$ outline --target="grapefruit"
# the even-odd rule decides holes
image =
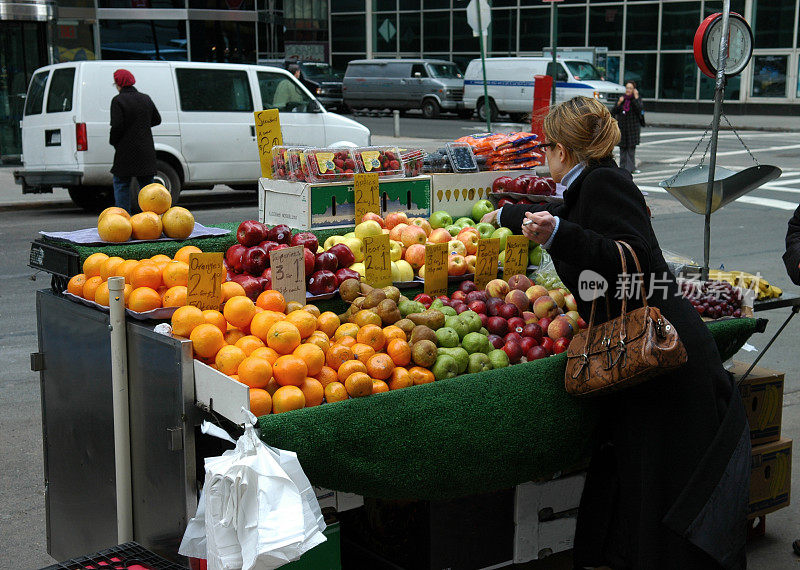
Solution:
[[[132,227],[132,234],[134,239],[143,240],[155,240],[161,237],[162,229],[162,223],[160,217],[155,213],[148,211],[144,211],[136,214],[129,219]]]
[[[152,212],[159,215],[169,210],[172,204],[172,200],[170,192],[160,183],[153,183],[144,187],[139,191],[138,202],[140,207],[143,212]]]
[[[166,236],[175,239],[187,239],[193,230],[195,222],[193,215],[187,209],[180,207],[171,207],[162,216],[163,231]]]
[[[119,214],[112,213],[106,215],[98,221],[98,232],[100,237],[103,241],[116,243],[128,241],[132,233],[132,226],[130,220]]]

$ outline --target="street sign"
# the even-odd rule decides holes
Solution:
[[[489,26],[491,23],[491,10],[486,0],[471,0],[467,7],[467,22],[472,29],[474,38],[480,35],[487,36]],[[477,12],[480,7],[480,13]]]

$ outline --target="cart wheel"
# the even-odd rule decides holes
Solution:
[[[61,296],[66,289],[67,289],[68,279],[65,277],[53,274],[51,276],[51,290],[57,295]]]

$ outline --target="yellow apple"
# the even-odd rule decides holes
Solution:
[[[329,236],[325,241],[323,245],[324,249],[327,250],[336,245],[344,242],[345,237],[338,235]]]
[[[363,262],[365,253],[364,252],[364,248],[363,241],[360,239],[355,237],[346,238],[343,243],[349,247],[353,254],[355,262]]]
[[[403,247],[402,243],[397,241],[391,240],[390,243],[390,257],[391,261],[397,261],[403,258]]]
[[[406,261],[401,259],[395,262],[400,271],[400,277],[399,281],[412,281],[414,278],[414,273],[412,268],[410,264]]]
[[[355,237],[356,237],[362,240],[366,237],[373,236],[382,235],[382,228],[376,221],[372,220],[362,222],[355,227]]]

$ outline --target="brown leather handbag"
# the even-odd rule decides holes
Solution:
[[[648,306],[645,293],[641,292],[642,307],[627,312],[627,292],[623,291],[621,315],[597,326],[594,322],[597,299],[593,299],[588,328],[574,337],[568,347],[565,380],[566,392],[576,396],[595,396],[631,387],[668,370],[676,368],[687,362],[687,353],[675,329],[656,307]],[[632,254],[639,275],[642,275],[640,263],[632,247],[625,242],[617,241],[617,247],[620,255],[623,275],[627,275],[627,266],[623,246]]]

